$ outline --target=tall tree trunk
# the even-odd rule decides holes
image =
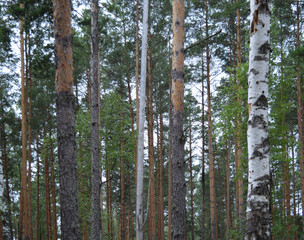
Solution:
[[[168,171],[168,240],[172,239],[171,231],[172,233],[172,150],[171,133],[172,123],[171,125],[172,111],[172,104],[171,100],[172,96],[172,88],[171,69],[171,60],[170,39],[168,42],[168,56],[169,64],[168,62],[169,70],[168,72],[169,76],[169,142]]]
[[[120,110],[120,126],[121,130],[120,135],[120,145],[121,149],[120,154],[120,177],[121,193],[121,197],[120,216],[120,239],[122,240],[126,240],[126,230],[127,226],[126,221],[126,213],[125,194],[125,176],[124,149],[124,145],[123,126],[123,111],[122,104],[121,102]],[[122,102],[122,88],[121,90],[121,100]]]
[[[31,50],[30,45],[31,47],[30,38],[30,34],[27,35],[28,43],[28,52],[27,56],[28,66],[27,71],[28,73],[27,80],[29,88],[29,103],[28,124],[28,167],[29,165],[28,172],[28,180],[27,178],[28,186],[28,214],[28,218],[29,240],[33,240],[32,213],[32,187],[31,178],[32,174],[31,171],[32,155],[32,151],[31,147],[32,143],[32,131],[31,127],[32,109],[32,87],[31,68],[31,64],[30,59],[31,61],[31,55],[30,57]]]
[[[300,141],[299,148],[300,169],[301,189],[301,197],[302,205],[303,207],[304,205],[304,144],[302,116],[303,112],[302,109],[302,105],[301,84],[301,70],[299,64],[296,69],[297,73],[297,116],[298,120],[299,138],[299,143]],[[300,47],[300,13],[299,0],[297,0],[297,47]],[[304,221],[302,221],[303,234],[302,237],[304,237]],[[302,206],[302,218],[304,219],[304,209]]]
[[[285,110],[283,109],[281,115],[282,142],[282,149],[283,169],[284,190],[285,196],[285,200],[286,206],[285,206],[287,218],[286,220],[287,230],[290,231],[290,223],[291,225],[290,218],[291,210],[290,201],[290,177],[289,170],[288,155],[288,151],[285,126]],[[282,108],[284,108],[284,66],[283,45],[283,41],[281,41],[281,84],[280,82],[281,88],[281,104]]]
[[[73,76],[72,40],[71,17],[71,4],[70,0],[53,0],[54,22],[55,50],[56,74],[56,79],[55,83],[56,95],[57,125],[58,151],[60,188],[61,236],[63,240],[67,239],[72,240],[80,239],[78,208],[77,177],[76,151],[75,130],[74,126],[75,118],[74,111]]]
[[[51,167],[50,165],[51,171],[51,190],[52,200],[51,198],[52,204],[52,239],[56,240],[57,238],[57,219],[56,200],[56,191],[55,174],[54,161],[53,148],[53,144],[51,128],[49,133],[50,137],[50,160]]]
[[[229,139],[226,144],[227,145],[226,148],[227,153],[226,160],[226,220],[227,234],[228,232],[227,237],[229,237],[229,232],[231,228],[232,220],[230,217],[231,217],[230,202],[230,155],[231,147]]]
[[[297,217],[296,208],[296,191],[295,174],[295,165],[294,142],[294,131],[292,126],[291,133],[291,144],[292,162],[292,174],[293,192],[293,223],[295,227],[296,225],[296,215]],[[294,240],[298,239],[297,238],[297,231],[294,231]]]
[[[205,120],[204,105],[205,107],[204,100],[204,70],[203,63],[204,57],[202,56],[202,99],[202,181],[201,179],[202,187],[201,185],[202,189],[202,214],[201,233],[201,240],[205,240]]]
[[[236,137],[235,142],[235,160],[236,164],[237,186],[237,205],[238,203],[237,210],[237,215],[240,220],[243,220],[244,216],[244,210],[243,187],[243,173],[241,161],[242,154],[241,143],[241,116],[240,112],[237,112],[236,117],[236,131],[235,133]],[[241,16],[240,9],[238,6],[237,11],[237,68],[239,72],[241,69]],[[241,91],[241,81],[239,76],[241,75],[237,74],[236,80],[237,90],[237,101],[239,106],[243,105],[242,104],[241,99],[239,95]],[[240,0],[237,0],[238,4]]]
[[[192,121],[190,117],[189,122],[189,156],[190,154],[189,164],[190,170],[189,168],[190,174],[190,190],[191,214],[191,239],[194,240],[194,227],[195,229],[194,220],[194,203],[193,190],[193,186],[192,163],[193,162],[192,159]]]
[[[155,182],[154,163],[155,159],[154,155],[153,136],[153,97],[152,74],[152,57],[151,50],[149,47],[148,52],[148,82],[147,86],[148,94],[148,114],[147,118],[148,122],[148,144],[149,166],[149,206],[148,204],[149,212],[149,216],[148,221],[149,225],[148,230],[149,228],[149,239],[154,240],[158,239],[157,238],[156,231],[156,212],[155,189]]]
[[[147,48],[148,44],[147,40],[148,28],[148,10],[149,2],[148,0],[144,0],[143,7],[144,5],[143,12],[143,23],[142,46],[141,69],[140,101],[139,115],[138,138],[138,145],[137,152],[138,150],[137,177],[136,202],[136,240],[143,240],[143,229],[144,225],[143,218],[143,170],[144,148],[144,121],[145,117],[146,93],[146,77],[147,55]]]
[[[213,158],[212,139],[212,130],[211,109],[211,97],[210,76],[210,63],[209,46],[209,42],[207,39],[206,44],[206,50],[207,72],[207,84],[208,106],[208,137],[209,159],[209,170],[210,192],[210,204],[211,226],[211,239],[213,240],[217,239],[218,234],[217,227],[217,217],[216,200],[215,181],[215,177],[214,162]],[[206,31],[207,37],[209,36],[208,29],[209,28],[208,23],[208,0],[205,0],[206,18]]]
[[[36,192],[36,239],[38,240],[40,235],[40,203],[39,199],[40,189],[40,170],[39,157],[40,153],[39,146],[39,135],[37,131],[36,136],[36,147],[37,163],[37,167],[36,165],[37,170],[36,177],[37,181]]]
[[[43,151],[47,152],[44,157],[44,180],[45,198],[46,218],[46,232],[47,240],[52,240],[52,231],[51,212],[50,194],[50,190],[49,171],[49,156],[48,151],[49,147],[48,143],[50,142],[45,142],[44,145],[45,150]],[[46,140],[47,138],[45,126],[44,128],[44,139]]]
[[[248,178],[247,213],[246,232],[245,239],[271,239],[271,224],[270,201],[270,178],[269,155],[270,147],[268,129],[268,88],[269,72],[270,42],[270,1],[262,1],[250,0],[251,18],[250,44],[249,63],[248,96],[249,111],[248,128],[247,132],[248,144],[248,157],[249,161]]]
[[[185,137],[183,132],[184,98],[184,27],[185,9],[184,0],[173,0],[173,48],[172,71],[172,91],[171,102],[172,106],[171,131],[172,157],[172,239],[177,240],[186,238],[186,201],[185,197],[186,193],[185,174],[184,146],[185,142]]]
[[[159,183],[158,202],[158,239],[162,240],[165,236],[164,235],[164,183],[163,179],[164,175],[164,159],[163,155],[164,151],[163,146],[163,119],[162,113],[160,111],[159,118],[159,171],[159,177],[158,181]],[[161,96],[163,95],[160,95],[160,106],[162,106],[161,101]]]
[[[99,93],[100,89],[98,87],[98,59],[99,61],[98,54],[99,49],[98,46],[98,0],[92,0],[91,9],[91,66],[90,70],[91,76],[90,75],[91,81],[91,159],[92,163],[91,168],[92,184],[92,206],[91,210],[92,214],[91,221],[92,221],[91,240],[99,240],[101,237],[101,217],[100,194],[100,173],[99,169],[100,167],[99,160],[100,156],[99,137],[99,108],[98,101]]]
[[[1,123],[1,132],[2,130],[1,137],[1,145],[0,147],[2,147],[2,156],[3,172],[5,180],[5,197],[7,206],[8,216],[9,236],[9,238],[7,239],[13,240],[13,229],[12,220],[11,201],[10,193],[9,178],[8,160],[7,151],[6,139],[5,128],[5,124],[3,120]],[[1,152],[1,148],[0,150]]]
[[[20,50],[21,58],[20,56],[21,66],[21,97],[22,127],[22,152],[21,175],[21,182],[20,203],[19,226],[19,239],[23,239],[23,226],[24,228],[24,236],[26,239],[29,238],[28,230],[27,225],[28,227],[28,220],[27,187],[27,108],[26,103],[27,99],[26,92],[26,83],[24,73],[25,72],[24,67],[24,48],[23,25],[23,17],[20,20]],[[24,8],[23,3],[21,3],[19,8]]]

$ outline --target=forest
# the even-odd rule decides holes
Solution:
[[[254,239],[289,240],[304,239],[304,89],[303,0],[149,0],[0,0],[0,239],[123,240],[179,240]]]

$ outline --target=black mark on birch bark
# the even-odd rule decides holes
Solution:
[[[259,56],[255,56],[254,61],[268,61],[268,57],[266,56],[261,56],[257,55]]]
[[[260,46],[258,50],[259,54],[269,54],[267,53],[271,52],[271,48],[269,43],[267,42],[269,41],[266,42],[262,45]]]
[[[254,75],[258,75],[259,73],[260,72],[255,69],[253,67],[250,71],[250,73],[253,73]]]
[[[257,116],[253,116],[251,120],[249,120],[248,124],[252,126],[253,128],[256,127],[261,126],[259,125],[266,126],[267,126],[266,121],[264,121],[263,115],[255,115]]]
[[[266,96],[262,94],[253,105],[254,106],[260,107],[264,107],[267,108],[268,106],[268,101],[266,97],[264,97]]]

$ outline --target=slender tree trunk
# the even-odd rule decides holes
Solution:
[[[240,220],[243,220],[244,216],[244,210],[243,187],[243,173],[241,161],[242,154],[241,143],[241,116],[240,112],[237,112],[236,117],[236,124],[235,155],[236,166],[237,182],[237,190],[238,188],[237,195],[237,201],[238,205],[237,208],[238,210],[237,215]],[[237,8],[237,68],[239,72],[241,69],[241,17],[240,8]],[[238,73],[236,78],[237,90],[237,98],[238,106],[242,106],[242,102],[241,99],[239,95],[241,91],[241,81]],[[240,0],[237,0],[238,4]]]
[[[25,72],[24,67],[24,48],[23,25],[23,18],[21,18],[20,23],[20,49],[21,59],[20,57],[21,63],[21,95],[22,127],[22,152],[21,175],[21,182],[20,203],[19,226],[19,239],[23,239],[23,226],[24,228],[24,235],[25,239],[29,238],[27,224],[28,226],[28,220],[27,187],[27,108],[26,103],[27,99],[26,92],[26,83],[24,73]],[[19,8],[24,8],[23,4],[21,3]]]
[[[98,0],[92,0],[91,9],[91,66],[90,70],[91,86],[91,159],[92,163],[91,167],[92,185],[92,210],[91,208],[92,215],[91,219],[92,223],[91,238],[93,240],[99,240],[101,237],[101,217],[100,194],[100,181],[99,160],[100,156],[99,137],[99,110],[98,101],[99,93],[100,89],[98,87],[98,68],[99,64],[98,51],[99,51],[98,44]]]
[[[38,240],[40,235],[40,203],[39,198],[40,190],[39,185],[40,187],[40,170],[39,157],[40,153],[39,146],[39,135],[37,131],[36,136],[36,147],[37,163],[37,167],[36,165],[37,171],[36,177],[37,181],[36,192],[36,239]]]
[[[228,140],[226,146],[227,153],[226,160],[226,220],[227,234],[228,232],[227,236],[229,239],[229,232],[231,228],[232,219],[230,218],[231,214],[230,205],[230,156],[231,146],[229,140]]]
[[[149,239],[151,240],[155,240],[157,239],[156,230],[156,212],[155,189],[155,182],[154,163],[155,159],[154,154],[154,150],[153,141],[154,143],[153,134],[153,97],[152,74],[152,57],[151,50],[149,47],[148,52],[148,82],[147,86],[148,96],[148,118],[147,116],[148,124],[148,144],[149,166],[149,202],[149,216],[148,220],[149,226]]]
[[[201,234],[201,240],[205,240],[205,124],[204,101],[204,71],[203,62],[204,58],[202,55],[202,181],[202,215]]]
[[[51,212],[50,193],[49,171],[49,161],[48,156],[49,158],[48,151],[49,147],[48,142],[46,143],[44,143],[45,152],[47,152],[44,157],[44,180],[45,198],[46,218],[46,232],[47,240],[51,240],[52,238],[52,231]],[[45,126],[44,128],[44,139],[46,139],[47,138]]]
[[[31,151],[32,137],[31,123],[32,113],[32,91],[31,84],[32,86],[31,71],[31,65],[30,61],[31,57],[30,52],[31,52],[30,33],[27,32],[26,35],[25,54],[26,52],[26,84],[29,88],[29,102],[28,123],[28,167],[27,186],[28,184],[27,191],[27,200],[28,204],[27,208],[28,216],[28,221],[27,225],[28,231],[29,240],[33,240],[32,216],[32,196],[31,173],[31,169],[32,155]]]
[[[172,71],[172,91],[171,102],[172,106],[171,131],[172,157],[172,240],[186,239],[186,201],[185,197],[186,193],[185,174],[184,148],[185,138],[183,131],[184,100],[184,27],[185,9],[184,0],[173,0],[173,48]]]
[[[53,0],[54,22],[55,50],[56,72],[56,79],[55,83],[56,95],[57,123],[58,152],[59,166],[61,219],[61,239],[78,240],[80,239],[78,208],[77,177],[76,151],[75,132],[74,124],[75,120],[74,111],[73,76],[72,42],[71,15],[71,2],[68,0]]]
[[[143,229],[144,225],[143,218],[143,170],[144,148],[144,126],[146,98],[146,77],[147,55],[147,48],[148,44],[147,40],[148,28],[148,10],[149,2],[148,0],[144,0],[143,19],[142,47],[141,68],[141,74],[140,97],[139,119],[138,134],[138,146],[137,151],[138,149],[137,178],[136,201],[136,240],[143,240]]]
[[[10,192],[9,179],[8,159],[7,152],[6,138],[5,129],[5,125],[4,121],[2,121],[1,126],[1,132],[2,130],[1,137],[1,145],[0,147],[2,147],[2,156],[3,172],[5,180],[5,191],[4,195],[6,200],[8,215],[9,237],[8,239],[13,240],[13,228],[12,221],[11,202]],[[1,148],[0,151],[1,153]]]
[[[210,77],[210,63],[209,46],[209,42],[207,39],[206,43],[206,47],[207,75],[208,107],[208,134],[209,162],[209,170],[210,192],[210,203],[211,225],[211,239],[213,240],[217,239],[218,234],[217,227],[217,217],[216,200],[215,181],[215,177],[214,162],[213,158],[212,139],[212,130],[211,109],[211,98]],[[207,37],[209,36],[208,29],[208,0],[205,0],[206,18],[206,31]]]
[[[51,127],[50,129],[50,154],[51,162],[50,160],[51,166],[50,165],[51,170],[51,190],[52,200],[51,198],[52,204],[52,239],[56,240],[57,238],[57,219],[56,200],[56,192],[55,173],[54,162],[53,149],[53,145]]]
[[[165,239],[164,230],[164,142],[163,123],[163,117],[161,112],[159,116],[160,118],[160,143],[159,162],[160,167],[159,170],[160,171],[159,176],[159,202],[158,206],[160,210],[159,213],[159,222],[160,222],[159,226],[159,230],[160,234],[159,235],[159,239],[161,240]],[[160,101],[160,106],[162,105],[161,102],[161,98]]]
[[[291,144],[292,162],[292,174],[293,192],[293,223],[295,227],[296,225],[296,215],[297,217],[296,208],[296,191],[295,174],[295,165],[294,142],[294,131],[292,126],[291,133]],[[294,231],[294,240],[298,239],[297,238],[297,231]]]
[[[190,193],[191,211],[191,239],[194,240],[194,227],[195,229],[194,220],[194,205],[193,188],[193,183],[192,166],[192,121],[190,117],[189,122],[189,156],[190,154],[189,164],[190,170],[189,168],[190,174]]]
[[[247,213],[246,232],[245,239],[271,239],[271,224],[270,201],[270,181],[269,154],[270,148],[268,130],[268,88],[269,72],[270,42],[270,1],[262,1],[250,0],[251,18],[250,44],[249,63],[248,96],[249,111],[249,115],[247,135],[248,141],[248,157],[249,161],[248,178]]]
[[[168,62],[169,69],[168,74],[169,72],[169,142],[168,171],[168,240],[172,239],[171,235],[172,229],[172,150],[171,133],[172,123],[171,125],[172,111],[172,105],[171,101],[172,95],[172,87],[171,70],[171,66],[170,43],[170,39],[168,42],[169,47],[168,48],[168,56],[169,64]]]
[[[281,115],[282,141],[282,156],[284,160],[283,163],[283,170],[284,188],[285,198],[286,208],[285,206],[287,217],[286,222],[287,226],[287,230],[290,231],[290,223],[291,225],[290,218],[291,210],[290,203],[290,179],[288,158],[288,152],[286,136],[285,123],[285,111],[284,108]],[[285,101],[284,100],[284,65],[283,46],[283,42],[281,42],[281,106],[283,107]]]
[[[297,115],[298,119],[299,139],[299,143],[300,141],[299,148],[300,169],[301,187],[301,195],[302,205],[303,207],[304,205],[304,141],[303,134],[302,113],[303,115],[302,106],[301,83],[301,70],[299,64],[296,69],[297,73]],[[297,0],[297,47],[301,46],[300,45],[300,13],[299,0]],[[302,221],[303,234],[302,237],[304,237],[304,221]],[[302,206],[302,218],[304,219],[304,209]]]

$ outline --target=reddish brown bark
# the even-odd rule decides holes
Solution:
[[[27,108],[26,103],[27,99],[26,92],[26,83],[24,73],[25,72],[24,67],[24,48],[23,25],[23,17],[20,20],[20,52],[21,58],[20,56],[21,66],[21,97],[22,127],[22,152],[21,175],[21,180],[20,203],[19,226],[19,238],[22,239],[23,237],[23,227],[24,229],[24,237],[29,238],[28,227],[28,215],[27,192]],[[19,8],[23,8],[23,4],[21,3]]]

